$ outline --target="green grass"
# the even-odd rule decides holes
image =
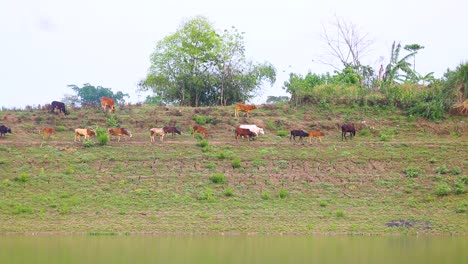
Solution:
[[[467,136],[454,137],[449,134],[464,119],[455,117],[445,122],[424,124],[421,120],[409,119],[394,109],[366,108],[342,108],[330,105],[295,108],[288,106],[253,111],[247,121],[265,127],[265,134],[252,141],[235,141],[232,130],[237,124],[233,119],[233,107],[216,107],[208,114],[216,120],[216,124],[206,123],[211,136],[206,140],[197,141],[189,132],[194,120],[194,108],[177,107],[181,112],[145,106],[129,106],[124,114],[117,111],[115,121],[132,132],[133,138],[113,141],[102,147],[94,136],[87,143],[73,142],[73,129],[84,123],[106,127],[110,117],[90,109],[79,109],[67,116],[58,117],[39,110],[11,112],[12,116],[22,117],[21,121],[13,125],[14,133],[0,140],[0,233],[73,232],[94,235],[153,232],[170,233],[194,233],[229,232],[274,234],[279,233],[307,234],[332,232],[386,234],[390,233],[467,234],[466,214],[467,202],[466,186],[468,182],[466,158],[461,153],[468,147]],[[308,129],[312,126],[327,133],[321,143],[293,142],[277,136],[277,130]],[[358,123],[363,119],[373,129],[356,135],[352,140],[342,141],[336,125],[345,119]],[[182,131],[182,135],[169,135],[161,142],[150,143],[148,130],[151,125],[161,126],[175,123]],[[41,125],[62,126],[53,139],[41,147],[41,136],[30,133],[38,115],[44,116]],[[388,229],[384,223],[400,219],[412,219],[431,223],[431,229]],[[164,114],[154,119],[153,112]],[[8,112],[0,112],[1,119]]]

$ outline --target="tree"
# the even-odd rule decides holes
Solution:
[[[217,34],[210,22],[204,17],[200,16],[186,22],[177,31],[158,42],[155,50],[151,57],[151,66],[145,79],[140,82],[140,90],[146,91],[151,90],[166,103],[193,106],[216,105],[224,105],[247,100],[253,97],[265,80],[274,83],[276,76],[276,70],[270,63],[258,64],[245,60],[243,37],[234,27],[232,31],[225,30],[223,34]]]
[[[402,58],[400,58],[401,43],[396,44],[395,40],[392,45],[391,52],[390,61],[386,67],[385,72],[383,78],[384,83],[391,85],[393,85],[396,80],[402,82],[408,80],[417,80],[415,72],[411,68],[411,64],[407,61],[412,57],[418,52],[416,51],[411,52]]]
[[[425,49],[423,48],[425,47],[418,44],[409,44],[411,45],[406,45],[405,44],[404,49],[410,52],[415,52],[415,53],[421,49]],[[413,71],[415,71],[415,57],[416,57],[414,54],[413,59]]]
[[[124,93],[120,91],[114,94],[110,88],[106,88],[99,86],[95,87],[88,83],[86,83],[83,87],[79,87],[75,85],[68,85],[68,87],[72,89],[77,95],[66,95],[63,100],[67,103],[71,104],[88,105],[96,105],[100,104],[100,97],[108,97],[114,99],[118,103],[125,103],[124,97],[129,97],[129,95]]]

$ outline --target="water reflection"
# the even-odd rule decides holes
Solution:
[[[468,263],[468,238],[464,237],[376,237],[334,236],[1,236],[0,241],[0,263],[157,263],[322,263],[378,263],[382,264],[389,263]]]

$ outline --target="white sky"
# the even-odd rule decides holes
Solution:
[[[305,74],[309,71],[316,73],[322,73],[333,70],[316,62],[317,54],[324,53],[323,44],[318,38],[323,24],[327,25],[336,15],[354,23],[363,34],[367,32],[374,41],[372,52],[361,61],[374,67],[377,72],[380,63],[387,65],[392,41],[400,41],[402,45],[417,43],[426,47],[416,56],[416,70],[423,74],[434,72],[436,77],[440,78],[447,68],[453,69],[461,63],[468,61],[468,41],[466,12],[468,8],[468,1],[458,0],[404,0],[383,1],[379,0],[331,0],[323,1],[299,0],[238,0],[234,1],[216,0],[141,0],[124,1],[113,0],[5,0],[0,3],[0,106],[19,107],[49,103],[54,100],[61,100],[65,94],[73,94],[67,85],[74,84],[80,87],[85,83],[131,94],[130,102],[143,101],[145,96],[136,94],[137,84],[146,74],[149,67],[149,57],[158,41],[177,30],[183,22],[198,15],[206,16],[219,31],[234,26],[240,31],[245,33],[245,42],[248,58],[257,62],[269,61],[278,69],[277,80],[273,87],[265,86],[263,96],[255,99],[254,103],[263,103],[268,95],[287,95],[282,87],[290,72]]]

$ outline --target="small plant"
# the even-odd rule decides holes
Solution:
[[[444,196],[448,195],[451,191],[451,189],[448,185],[447,183],[441,183],[436,187],[435,194],[438,196]]]
[[[451,169],[450,172],[451,175],[460,175],[461,173],[461,169],[459,167],[455,167]]]
[[[366,136],[370,135],[370,130],[368,129],[362,129],[364,130],[360,130],[359,133],[360,136]]]
[[[228,197],[232,197],[234,194],[234,192],[232,188],[230,187],[229,187],[225,189],[224,194],[224,195]]]
[[[434,164],[437,160],[433,157],[432,156],[429,160],[429,163]]]
[[[87,148],[94,146],[94,142],[91,140],[87,140],[83,141],[83,145],[86,149]]]
[[[224,174],[220,173],[217,173],[215,174],[210,177],[210,181],[213,183],[217,184],[221,184],[225,182],[226,180],[226,178]]]
[[[194,115],[193,119],[197,124],[202,125],[207,124],[211,124],[215,125],[216,123],[216,121],[214,117],[206,117],[199,115]]]
[[[266,191],[263,191],[261,195],[261,198],[264,200],[269,200],[271,197],[270,193]]]
[[[65,126],[56,126],[55,130],[58,132],[62,132],[66,130]]]
[[[328,206],[328,202],[324,200],[320,200],[322,201],[319,201],[319,206],[322,207],[327,207]]]
[[[210,162],[204,165],[204,167],[208,169],[212,169],[216,168],[216,164],[212,162]]]
[[[465,191],[465,184],[462,182],[458,180],[455,183],[455,194],[460,195],[458,194],[463,194]]]
[[[118,127],[120,126],[119,121],[114,117],[116,116],[109,116],[111,117],[107,118],[107,125],[110,127]]]
[[[231,164],[234,169],[242,167],[241,166],[241,160],[238,158],[234,158],[231,163]]]
[[[280,189],[278,194],[279,198],[283,199],[287,197],[288,195],[288,191],[284,189]]]
[[[421,169],[417,167],[413,166],[408,166],[404,171],[405,175],[410,178],[414,178],[420,176],[421,174]]]
[[[20,175],[15,178],[15,180],[16,180],[24,184],[30,180],[30,175],[26,173],[21,173]]]
[[[266,164],[266,162],[262,159],[257,159],[252,162],[252,166],[258,168],[262,166],[265,166]]]
[[[468,202],[468,201],[466,201],[462,202],[456,209],[455,212],[460,214],[461,213],[465,213],[467,212]]]
[[[285,137],[289,135],[289,131],[285,130],[278,130],[276,134],[277,136],[281,137]]]
[[[206,188],[205,190],[201,192],[197,198],[199,200],[214,201],[215,199],[213,194],[213,190],[209,188]]]
[[[440,174],[444,174],[448,173],[449,170],[448,169],[446,165],[445,164],[441,165],[442,166],[436,168],[436,173]]]
[[[341,218],[345,216],[345,214],[343,210],[337,210],[335,213],[336,217],[340,217]]]
[[[201,147],[203,148],[208,146],[208,141],[205,139],[201,140],[196,143],[196,146]]]
[[[99,144],[99,145],[103,146],[108,144],[109,140],[109,136],[107,130],[105,128],[101,127],[97,127],[96,130],[96,137]]]

